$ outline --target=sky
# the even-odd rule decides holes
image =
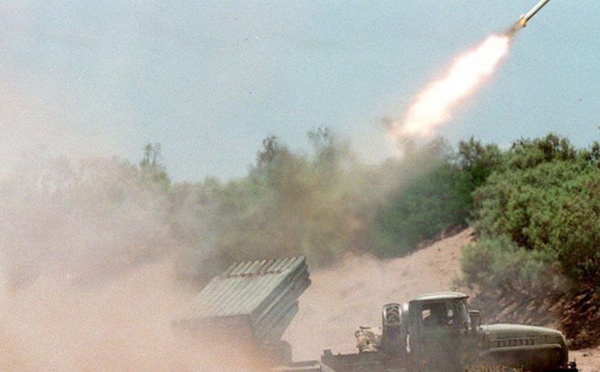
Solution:
[[[130,1],[0,0],[0,155],[5,169],[33,151],[45,151],[70,157],[104,155],[139,162],[145,143],[161,143],[163,164],[176,182],[197,182],[211,176],[227,181],[245,176],[267,136],[274,135],[296,152],[310,152],[307,132],[325,126],[350,143],[362,162],[376,162],[392,155],[381,119],[402,117],[416,94],[448,67],[456,56],[481,42],[490,33],[503,31],[536,4],[536,0],[321,0],[212,0]],[[567,137],[579,147],[600,139],[600,83],[598,29],[600,2],[553,0],[516,36],[509,55],[489,82],[471,99],[464,103],[439,133],[453,144],[473,136],[481,141],[506,146],[518,138],[536,138],[553,132]]]

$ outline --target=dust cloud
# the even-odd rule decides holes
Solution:
[[[235,371],[255,365],[254,358],[231,343],[208,342],[199,335],[192,336],[176,332],[171,325],[172,315],[189,303],[198,290],[195,286],[176,280],[175,261],[181,249],[164,213],[167,209],[165,196],[139,177],[134,167],[114,159],[96,158],[73,160],[51,155],[44,151],[33,151],[23,158],[10,174],[0,180],[0,363],[2,370],[36,371],[113,370],[185,371],[190,370],[228,370]],[[232,356],[232,348],[239,351]]]
[[[165,261],[145,266],[100,286],[92,288],[72,288],[54,276],[43,276],[27,288],[2,298],[2,331],[0,335],[0,365],[7,370],[33,371],[116,370],[180,371],[197,370],[236,370],[239,365],[253,365],[246,360],[232,361],[230,345],[202,345],[202,339],[175,332],[171,327],[170,320],[174,310],[190,300],[190,292],[174,286],[171,266]]]
[[[165,193],[155,189],[139,178],[135,168],[114,159],[93,158],[76,161],[49,155],[42,151],[28,155],[11,175],[0,180],[0,263],[0,365],[7,370],[33,371],[112,370],[190,371],[195,370],[261,370],[262,361],[246,345],[236,344],[233,338],[219,343],[211,337],[177,331],[171,324],[173,317],[190,303],[199,290],[196,286],[176,280],[176,261],[184,249],[168,223]],[[432,247],[403,258],[383,262],[373,258],[349,255],[330,270],[312,271],[312,285],[300,299],[300,311],[283,338],[293,346],[295,360],[318,359],[323,349],[332,349],[336,352],[355,352],[354,331],[360,325],[380,325],[380,308],[384,303],[405,301],[418,293],[450,289],[457,273],[459,250],[464,240],[470,239],[469,231],[457,236],[449,248]]]

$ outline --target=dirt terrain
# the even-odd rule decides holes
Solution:
[[[324,271],[311,272],[312,284],[302,296],[300,300],[300,311],[284,337],[294,347],[294,360],[318,359],[324,349],[331,349],[335,353],[349,353],[356,352],[353,334],[359,325],[379,326],[381,322],[381,306],[386,303],[395,302],[403,302],[420,293],[453,290],[460,274],[459,263],[461,248],[472,240],[472,230],[466,230],[458,234],[435,243],[406,257],[383,261],[367,257],[349,256],[334,268]],[[574,351],[571,354],[571,358],[576,360],[582,372],[600,372],[600,348]]]
[[[244,353],[230,341],[222,344],[209,340],[174,333],[170,321],[177,312],[189,304],[197,293],[197,288],[179,287],[173,280],[173,267],[165,260],[142,266],[104,282],[79,284],[68,276],[48,274],[15,292],[0,286],[2,327],[0,331],[0,370],[37,371],[107,370],[192,371],[202,365],[202,370],[248,371],[265,369],[250,367],[261,363],[252,353]],[[381,305],[391,302],[403,302],[420,293],[453,289],[453,283],[459,275],[459,262],[461,247],[471,240],[471,231],[464,231],[404,258],[382,261],[367,257],[349,256],[330,270],[311,272],[312,284],[300,299],[300,311],[284,337],[294,347],[294,360],[318,359],[325,348],[336,352],[356,353],[354,333],[359,325],[380,325]],[[600,348],[572,352],[583,372],[600,371]],[[240,361],[232,358],[231,350],[237,350]],[[226,368],[223,364],[226,360],[236,367]]]

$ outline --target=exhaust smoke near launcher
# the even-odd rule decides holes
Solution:
[[[503,33],[495,33],[489,36],[482,42],[470,50],[456,57],[442,78],[432,82],[424,88],[422,92],[416,95],[403,118],[394,120],[388,127],[388,137],[392,143],[401,144],[404,140],[414,138],[426,138],[434,136],[438,128],[452,118],[455,111],[464,101],[476,93],[492,76],[508,53],[513,36],[529,22],[550,0],[541,0],[529,11],[520,17],[516,23]]]

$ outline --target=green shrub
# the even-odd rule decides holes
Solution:
[[[464,274],[464,278],[470,285],[490,291],[496,290],[503,295],[509,294],[530,297],[541,294],[548,295],[558,295],[564,292],[564,283],[560,278],[553,263],[552,257],[545,252],[528,250],[518,246],[507,236],[502,236],[497,238],[484,238],[463,248],[461,259],[461,268]]]
[[[392,257],[405,254],[417,248],[419,243],[439,237],[443,231],[456,227],[466,226],[466,221],[470,214],[472,206],[472,184],[468,173],[449,163],[442,163],[437,167],[415,179],[410,180],[407,187],[396,193],[389,202],[381,207],[375,217],[375,254],[384,257]]]
[[[488,180],[486,184],[474,193],[476,207],[474,225],[479,233],[490,237],[507,236],[518,246],[524,249],[537,252],[551,258],[569,278],[576,282],[592,283],[600,279],[598,246],[600,242],[600,175],[595,167],[580,161],[556,161],[540,164],[530,169],[509,170],[500,174],[493,174]]]

